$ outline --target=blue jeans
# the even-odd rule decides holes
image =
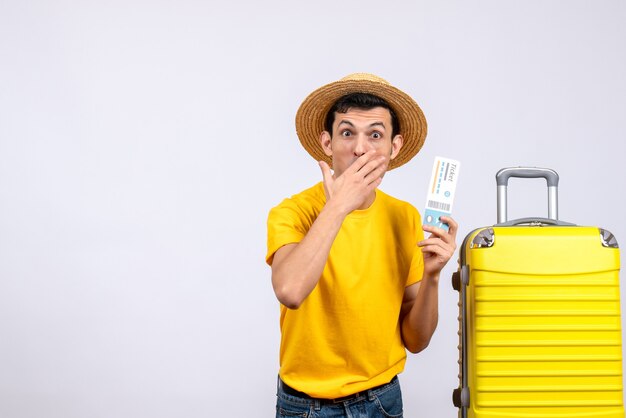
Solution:
[[[403,414],[402,396],[398,378],[386,385],[363,392],[356,397],[348,400],[334,402],[330,400],[326,400],[296,396],[291,395],[284,392],[280,378],[278,383],[276,412],[276,418],[290,417],[311,418],[390,418],[402,418]]]

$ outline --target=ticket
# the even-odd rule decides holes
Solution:
[[[452,159],[440,157],[435,157],[426,202],[426,208],[424,214],[423,223],[448,230],[448,225],[440,221],[440,216],[450,216],[451,214],[460,167],[460,162]]]

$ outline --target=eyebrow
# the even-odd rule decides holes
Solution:
[[[381,126],[382,128],[386,129],[386,128],[383,122],[374,122],[367,126],[370,128],[377,126]],[[353,123],[347,120],[342,120],[338,125],[338,127],[342,125],[342,124],[346,124],[354,128],[355,126]]]
[[[354,127],[354,124],[349,121],[345,120],[342,120],[338,125],[338,127],[342,125],[342,124],[346,124],[352,127]]]
[[[383,122],[375,122],[371,124],[370,123],[369,127],[381,126],[382,128],[386,129],[386,128]]]

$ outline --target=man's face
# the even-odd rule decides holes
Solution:
[[[385,165],[388,165],[390,160],[396,157],[402,146],[403,139],[400,134],[392,138],[392,125],[390,111],[380,106],[369,110],[357,109],[350,109],[345,113],[335,113],[335,120],[333,124],[333,133],[331,137],[329,132],[324,131],[319,138],[325,154],[331,157],[335,178],[340,175],[360,156],[371,150],[376,150],[375,156],[371,157],[385,156]]]

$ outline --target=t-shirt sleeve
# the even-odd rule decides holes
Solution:
[[[275,207],[270,210],[267,222],[267,243],[266,264],[271,265],[273,261],[273,257],[276,251],[283,246],[292,243],[299,243],[304,237],[308,229],[307,225],[302,221],[301,210],[292,199],[286,199]]]
[[[424,239],[424,236],[422,228],[421,217],[417,209],[414,209],[413,224],[413,231],[415,238],[415,245],[413,250],[413,254],[406,284],[407,287],[420,281],[423,277],[424,263],[423,254],[420,247],[416,246],[418,242]]]

